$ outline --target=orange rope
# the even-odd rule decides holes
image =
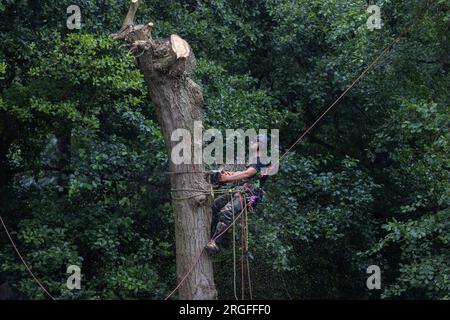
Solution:
[[[252,300],[252,289],[250,273],[248,247],[249,249],[248,240],[248,220],[247,201],[243,198],[241,192],[239,195],[241,200],[242,208],[243,215],[241,215],[241,299],[244,300],[245,298],[245,269],[247,272],[247,276],[250,300]],[[243,266],[246,265],[246,268]]]
[[[297,144],[301,142],[306,135],[318,124],[321,120],[340,100],[360,81],[374,66],[378,61],[388,53],[395,44],[399,42],[401,38],[412,26],[412,24],[403,30],[398,37],[381,52],[369,66],[365,68],[361,74],[356,78],[344,92],[340,94],[336,100],[323,112],[317,118],[300,136],[286,151],[279,159],[277,162],[278,163],[286,156],[288,152],[294,148]]]
[[[253,300],[252,295],[252,289],[250,273],[249,260],[249,253],[248,234],[249,234],[248,227],[248,211],[245,216],[246,217],[245,221],[246,239],[246,256],[247,274],[248,284],[249,290],[250,300]]]
[[[52,300],[56,300],[48,291],[34,274],[31,270],[29,266],[28,266],[20,252],[17,247],[8,230],[8,229],[1,216],[0,217],[0,221],[7,235],[7,236],[18,256],[28,272],[39,286]]]
[[[250,273],[249,264],[248,251],[246,257],[247,270],[247,274],[249,290],[250,300],[253,300],[252,293],[252,289]]]
[[[200,252],[200,253],[194,261],[194,262],[191,266],[188,271],[182,279],[178,284],[164,299],[165,300],[169,299],[179,288],[184,282],[193,270],[199,261],[201,257],[201,256],[205,249],[203,248]]]

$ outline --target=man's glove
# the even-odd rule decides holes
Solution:
[[[233,174],[234,173],[229,171],[225,171],[222,169],[218,170],[212,170],[208,172],[208,180],[212,185],[215,189],[219,188],[225,185],[225,183],[220,181],[221,176],[224,175],[229,176]]]
[[[223,172],[223,170],[212,170],[208,172],[208,179],[209,181],[212,185],[214,189],[220,188],[223,184],[224,183],[220,182],[220,178]]]

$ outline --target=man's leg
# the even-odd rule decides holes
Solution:
[[[238,193],[234,193],[232,199],[232,201],[228,202],[222,210],[221,210],[218,223],[215,237],[218,244],[222,243],[225,237],[228,230],[227,229],[233,222],[233,216],[234,218],[241,212],[242,208],[241,199]]]
[[[223,241],[229,228],[229,227],[233,222],[233,218],[241,212],[242,208],[241,198],[238,193],[232,195],[232,200],[226,203],[224,207],[220,211],[219,220],[212,235],[212,239],[205,248],[210,252],[218,252],[220,249],[218,245]]]
[[[219,221],[220,213],[220,212],[225,205],[230,201],[231,201],[231,194],[228,194],[228,193],[215,198],[212,207],[212,211],[211,232],[211,238],[213,238],[215,231],[216,233],[216,228]]]

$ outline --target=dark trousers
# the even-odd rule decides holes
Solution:
[[[239,193],[227,193],[216,198],[213,203],[212,210],[211,237],[213,239],[217,237],[215,241],[219,244],[223,242],[224,239],[227,232],[225,230],[232,224],[233,220],[233,211],[235,218],[243,210],[242,203],[244,200],[240,197]]]

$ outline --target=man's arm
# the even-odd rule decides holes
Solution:
[[[225,183],[248,179],[255,175],[257,172],[256,168],[250,167],[243,171],[235,172],[231,175],[224,175],[222,174],[219,179],[220,181]]]

